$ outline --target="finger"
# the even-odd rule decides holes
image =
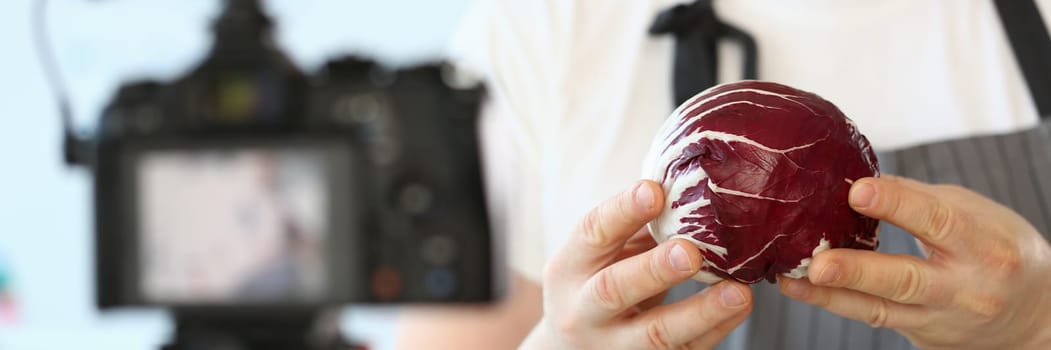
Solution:
[[[658,245],[646,228],[643,228],[637,232],[625,243],[620,252],[617,253],[613,259],[613,261],[617,261],[640,254],[653,248]]]
[[[929,321],[930,313],[925,306],[902,304],[880,297],[842,288],[817,286],[804,279],[795,279],[784,277],[779,277],[779,286],[782,293],[791,298],[823,308],[836,315],[864,322],[873,327],[884,327],[898,329],[907,329],[921,327]]]
[[[976,239],[973,217],[935,195],[921,189],[922,184],[899,178],[895,179],[865,178],[857,181],[852,185],[849,196],[849,202],[852,208],[864,215],[889,222],[900,227],[933,248],[950,252],[959,251]]]
[[[667,296],[667,292],[662,292],[655,295],[645,300],[637,305],[640,310],[647,310],[657,306],[663,304]]]
[[[567,243],[555,257],[556,265],[570,273],[576,273],[588,276],[605,267],[633,235],[641,229],[644,224],[656,217],[662,206],[658,204],[663,202],[663,194],[660,186],[651,181],[640,181],[634,187],[607,200],[589,212],[578,226]]]
[[[620,261],[600,271],[585,283],[578,304],[578,310],[585,320],[596,323],[601,323],[616,317],[627,310],[689,278],[699,271],[703,259],[698,249],[692,243],[679,239],[673,239],[647,252]]]
[[[736,328],[749,317],[749,312],[742,312],[732,318],[715,326],[712,330],[691,341],[686,344],[686,349],[713,349],[720,343]]]
[[[729,322],[739,315],[748,313],[752,306],[751,290],[747,286],[736,282],[724,281],[716,284],[699,293],[678,302],[657,307],[629,321],[624,329],[627,339],[623,342],[631,348],[670,348],[682,346],[717,329],[723,322]],[[713,337],[718,334],[712,333]]]
[[[910,255],[892,255],[870,251],[849,249],[832,249],[815,255],[808,271],[808,280],[817,286],[842,287],[906,304],[943,305],[950,299],[951,285],[944,274],[939,274],[936,269],[924,260]]]
[[[884,174],[879,176],[879,179],[888,181],[892,182],[911,188],[921,191],[925,191],[931,185],[920,181],[905,177],[893,175]]]

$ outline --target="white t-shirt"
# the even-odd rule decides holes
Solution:
[[[493,213],[501,231],[507,233],[511,267],[538,282],[544,261],[563,243],[585,211],[639,179],[642,160],[655,133],[671,110],[673,41],[669,36],[652,37],[646,32],[658,12],[683,1],[667,0],[482,0],[468,14],[453,46],[452,54],[462,67],[484,76],[491,96],[482,117],[487,171],[494,202]],[[836,104],[855,121],[879,151],[891,150],[921,143],[971,135],[1015,131],[1035,125],[1039,120],[991,0],[885,0],[739,0],[714,3],[721,18],[754,36],[759,48],[759,78],[784,83],[816,93]],[[722,50],[721,81],[736,80],[740,68],[732,50]],[[1043,13],[1051,13],[1051,0],[1039,0]]]

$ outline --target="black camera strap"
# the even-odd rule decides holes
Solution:
[[[723,39],[734,41],[741,45],[744,53],[743,79],[757,79],[757,48],[754,39],[747,33],[717,18],[711,0],[698,0],[690,4],[681,4],[661,12],[648,30],[651,35],[672,34],[675,39],[675,55],[673,76],[674,92],[674,105],[679,105],[697,93],[717,84],[718,62],[718,42]]]
[[[1033,0],[994,0],[995,5],[1013,51],[1030,91],[1038,112],[1042,118],[1047,119],[1051,113],[1051,38],[1045,25],[1038,8]]]

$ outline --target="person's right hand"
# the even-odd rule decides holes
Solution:
[[[664,291],[698,273],[703,259],[697,247],[685,240],[673,239],[657,247],[643,226],[658,215],[663,205],[663,195],[660,185],[650,181],[641,181],[632,188],[606,201],[588,213],[562,249],[547,264],[543,279],[544,316],[520,348],[528,349],[711,349],[746,318],[752,307],[750,288],[737,282],[723,281],[674,304],[660,305]]]

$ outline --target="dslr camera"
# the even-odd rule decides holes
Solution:
[[[94,171],[97,303],[100,307],[157,306],[174,309],[178,325],[174,348],[186,347],[193,335],[222,331],[257,348],[305,348],[298,334],[283,338],[276,335],[304,331],[319,309],[350,303],[446,303],[491,301],[496,295],[493,254],[479,154],[477,120],[483,87],[450,84],[450,68],[438,63],[393,70],[358,56],[332,60],[313,74],[303,74],[271,41],[272,22],[256,0],[228,0],[213,26],[215,41],[207,57],[186,75],[171,82],[141,81],[123,85],[102,113],[97,134],[88,141],[67,136],[66,159]]]

